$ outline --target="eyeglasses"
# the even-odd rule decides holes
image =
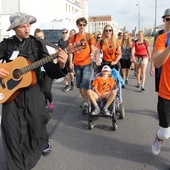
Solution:
[[[69,32],[62,32],[62,34],[67,34]]]
[[[112,32],[112,30],[111,29],[107,30],[106,28],[105,32]]]
[[[165,18],[165,19],[168,23],[170,20],[170,18]]]
[[[85,27],[87,25],[85,24],[79,24],[80,27],[83,27],[81,26]]]

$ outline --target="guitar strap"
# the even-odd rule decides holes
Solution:
[[[42,43],[42,44],[47,45],[56,49],[60,48],[59,47],[59,46],[55,44],[40,38],[35,38]]]

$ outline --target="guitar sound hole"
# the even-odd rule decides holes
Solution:
[[[20,70],[18,69],[16,69],[15,71],[14,69],[13,76],[15,79],[19,79],[20,78],[22,74]]]

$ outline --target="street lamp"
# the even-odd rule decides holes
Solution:
[[[135,5],[138,7],[138,31],[140,31],[140,19],[141,21],[140,14],[140,5],[139,0],[137,1],[139,2]]]
[[[157,12],[157,0],[155,0],[155,20],[154,31],[154,35],[156,32],[156,24]]]
[[[143,18],[141,16],[141,28],[143,32]]]

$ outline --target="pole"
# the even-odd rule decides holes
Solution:
[[[157,0],[155,0],[155,18],[154,31],[154,35],[156,32],[156,24],[157,12]]]
[[[139,0],[138,1],[138,33],[140,30],[140,4]]]

